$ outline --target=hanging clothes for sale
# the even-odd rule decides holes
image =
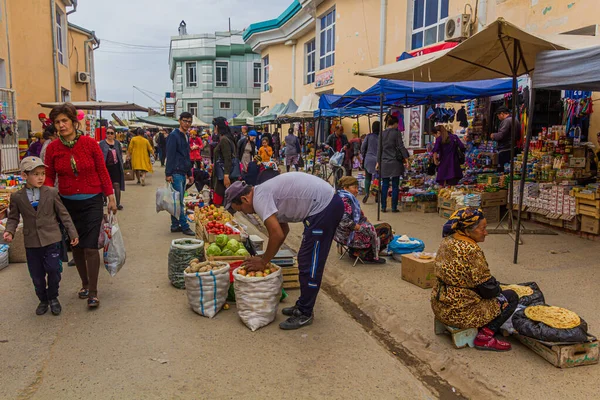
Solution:
[[[469,125],[466,111],[465,106],[461,106],[461,109],[457,112],[456,116],[456,120],[460,123],[460,127],[467,128]]]

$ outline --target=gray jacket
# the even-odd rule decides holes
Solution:
[[[296,143],[298,142],[298,138],[294,135],[287,135],[285,138],[285,156],[293,156],[298,155],[298,153]]]
[[[404,163],[398,160],[398,156],[401,155],[403,159],[409,159],[409,154],[403,143],[401,132],[394,128],[388,128],[382,132],[382,178],[389,178],[402,176],[404,173]]]
[[[379,133],[369,133],[363,141],[361,148],[361,153],[363,157],[364,161],[364,167],[366,171],[370,174],[376,173],[376,166],[378,159],[378,149]]]
[[[125,182],[124,165],[122,155],[122,148],[121,143],[117,140],[115,140],[115,145],[114,145],[117,155],[117,159],[120,171],[121,172],[120,177],[120,183],[119,181],[121,191],[125,191]],[[103,139],[99,144],[102,151],[105,163],[106,163],[107,157],[110,147],[108,143]]]

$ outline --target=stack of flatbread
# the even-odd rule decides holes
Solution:
[[[559,307],[543,305],[537,305],[525,308],[524,312],[525,316],[531,320],[541,322],[553,328],[560,329],[571,329],[577,327],[581,324],[581,319],[577,314],[569,310]]]

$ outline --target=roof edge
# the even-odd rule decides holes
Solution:
[[[243,36],[243,40],[246,41],[254,34],[271,30],[277,29],[281,27],[298,13],[302,9],[302,5],[300,4],[299,0],[293,0],[292,4],[281,14],[277,18],[265,21],[254,23],[248,26]]]

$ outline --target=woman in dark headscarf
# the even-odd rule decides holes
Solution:
[[[233,136],[225,118],[221,117],[217,117],[212,120],[215,133],[219,134],[219,141],[214,150],[214,159],[215,167],[217,162],[223,162],[225,174],[223,180],[218,180],[216,171],[213,167],[212,185],[214,191],[213,196],[213,204],[222,206],[226,188],[230,186],[231,182],[228,172],[232,170],[233,160],[236,156],[236,151]]]
[[[477,243],[485,241],[487,222],[481,209],[473,208],[462,208],[452,215],[443,228],[443,239],[437,254],[435,265],[435,273],[437,280],[431,295],[432,308],[436,319],[447,325],[463,329],[470,328],[478,328],[479,332],[475,340],[475,347],[482,350],[505,351],[512,349],[510,343],[494,337],[503,324],[513,315],[518,303],[518,297],[513,290],[502,291],[500,285],[492,275],[482,250]]]

